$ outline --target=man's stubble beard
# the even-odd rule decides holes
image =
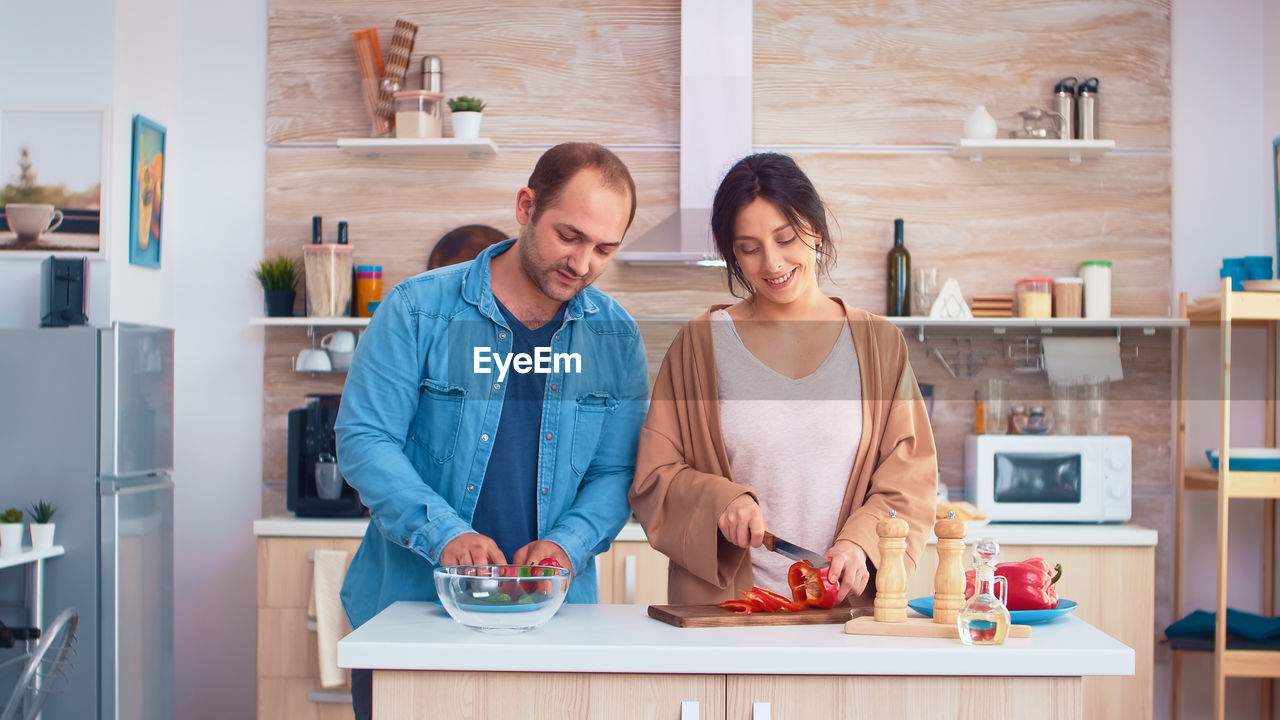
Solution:
[[[563,265],[553,265],[544,260],[537,250],[535,237],[536,224],[532,222],[522,228],[517,246],[521,269],[535,286],[545,295],[559,302],[566,302],[588,285],[591,279],[579,278],[581,284],[562,298],[558,293],[562,291],[558,282],[556,283],[548,276],[560,269],[573,274],[571,269]]]

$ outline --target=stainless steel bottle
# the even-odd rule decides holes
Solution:
[[[429,55],[422,58],[421,72],[422,80],[422,89],[426,91],[439,93],[443,91],[443,79],[441,59],[438,57]]]
[[[1059,138],[1065,140],[1072,140],[1074,136],[1076,104],[1076,93],[1077,77],[1067,77],[1059,81],[1055,87],[1055,104],[1054,108],[1060,116],[1059,133]]]
[[[1098,93],[1099,87],[1099,78],[1093,77],[1083,81],[1078,85],[1077,102],[1077,139],[1088,140],[1098,139],[1099,105]]]

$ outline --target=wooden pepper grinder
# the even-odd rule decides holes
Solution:
[[[934,531],[937,538],[938,565],[934,580],[935,588],[933,610],[933,623],[955,626],[957,614],[964,606],[965,577],[962,562],[966,530],[964,522],[955,518],[955,511],[948,511],[947,518],[936,521]]]
[[[907,622],[906,577],[904,559],[908,526],[905,520],[897,517],[896,510],[890,510],[889,518],[877,523],[878,547],[881,556],[876,578],[876,595],[874,603],[874,620],[878,622]]]

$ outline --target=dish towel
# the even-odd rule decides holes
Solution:
[[[348,551],[318,549],[313,552],[314,564],[313,589],[311,601],[316,621],[320,680],[322,688],[334,688],[349,685],[349,671],[337,666],[337,642],[351,630],[341,604],[339,595],[347,567]]]
[[[1280,618],[1271,618],[1243,611],[1228,608],[1226,622],[1228,634],[1238,636],[1259,643],[1273,643],[1280,638]],[[1166,638],[1189,637],[1213,637],[1215,632],[1215,613],[1203,610],[1196,610],[1166,628]]]

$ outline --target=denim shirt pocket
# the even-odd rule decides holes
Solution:
[[[435,461],[443,463],[451,459],[455,452],[463,415],[463,405],[467,389],[429,378],[424,378],[420,384],[419,405],[414,419],[413,434],[415,442],[428,452]]]
[[[607,393],[601,392],[592,392],[578,398],[576,405],[576,412],[571,454],[571,467],[577,476],[583,475],[589,467],[594,456],[605,420],[617,409],[619,402]]]

